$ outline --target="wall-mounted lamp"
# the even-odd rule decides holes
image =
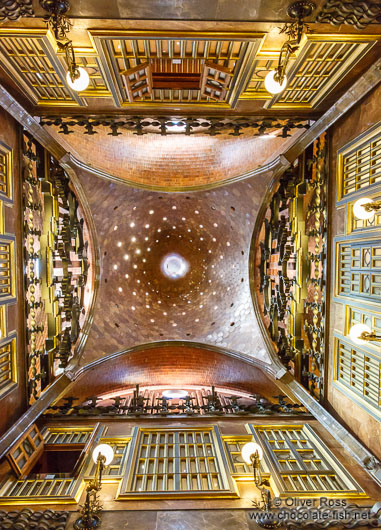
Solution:
[[[74,522],[74,530],[90,530],[99,526],[101,522],[99,515],[98,515],[102,508],[96,493],[101,490],[102,472],[111,463],[114,457],[114,452],[111,446],[107,444],[99,444],[94,450],[92,456],[93,460],[96,465],[95,475],[93,480],[87,485],[86,492],[86,499],[81,511],[81,516]]]
[[[277,67],[266,75],[264,84],[267,91],[273,94],[277,94],[283,91],[287,85],[287,80],[286,71],[291,54],[295,52],[298,48],[304,31],[308,31],[308,26],[304,22],[304,18],[308,17],[316,7],[315,2],[305,1],[299,1],[290,5],[287,11],[288,16],[295,21],[287,24],[281,29],[281,33],[286,33],[289,39],[282,45]]]
[[[257,525],[263,528],[277,528],[281,525],[279,521],[274,520],[274,514],[271,513],[272,503],[270,490],[264,487],[265,486],[269,487],[270,485],[268,480],[262,478],[260,468],[260,462],[263,457],[263,451],[260,445],[253,442],[249,442],[243,446],[241,453],[243,460],[249,465],[253,465],[254,479],[255,486],[261,491],[262,503],[262,514],[256,521]]]
[[[375,212],[381,209],[381,201],[374,201],[368,198],[359,198],[355,203],[353,207],[353,212],[355,216],[359,219],[363,220],[367,220],[374,216]]]
[[[66,80],[69,87],[76,91],[80,92],[86,89],[89,84],[89,73],[83,68],[78,66],[75,59],[74,49],[72,42],[67,35],[72,25],[66,15],[70,7],[68,0],[40,0],[40,6],[50,14],[45,17],[48,26],[52,31],[58,47],[65,55],[65,60],[68,70]]]
[[[354,343],[359,345],[364,344],[369,341],[381,342],[381,336],[379,336],[366,325],[364,324],[356,324],[351,327],[349,332],[349,336]]]

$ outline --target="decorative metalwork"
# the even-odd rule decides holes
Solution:
[[[26,262],[26,274],[28,347],[30,400],[36,400],[41,391],[49,382],[49,374],[54,375],[58,368],[64,368],[71,358],[84,321],[84,302],[85,290],[88,274],[88,243],[85,233],[84,219],[77,200],[70,186],[70,181],[62,168],[34,141],[25,135],[24,154],[24,222]]]
[[[43,510],[45,511],[33,511],[27,508],[17,511],[6,512],[0,509],[0,528],[10,528],[30,530],[34,529],[55,530],[65,530],[69,514],[69,512],[65,511]]]
[[[266,213],[259,244],[260,299],[264,312],[264,320],[281,359],[291,372],[317,399],[321,399],[323,394],[325,287],[326,235],[327,226],[326,213],[327,150],[325,134],[310,147],[299,161],[299,165],[287,171],[280,181],[269,208]]]
[[[33,7],[32,0],[0,0],[0,21],[8,20],[9,21],[16,21],[22,17],[34,17],[34,12]]]
[[[362,30],[368,25],[374,23],[381,23],[381,1],[372,2],[368,0],[349,1],[333,0],[328,0],[319,13],[316,19],[316,22],[323,23],[328,23],[332,25],[341,25],[343,24],[355,26],[358,30]]]
[[[40,123],[43,125],[59,127],[59,133],[67,135],[75,132],[70,128],[78,126],[83,129],[83,133],[89,135],[97,134],[96,129],[102,127],[110,128],[109,135],[114,136],[121,135],[123,131],[128,130],[137,135],[142,135],[150,133],[156,133],[161,135],[176,134],[206,134],[210,136],[215,136],[221,134],[228,134],[232,136],[238,136],[249,133],[255,136],[263,136],[274,131],[278,132],[277,136],[285,138],[290,136],[290,132],[296,129],[308,129],[310,125],[310,120],[279,119],[275,118],[255,119],[248,117],[226,118],[171,117],[138,117],[134,116],[128,117],[100,117],[96,119],[85,116],[75,116],[67,118],[49,116],[41,118]]]
[[[288,402],[288,398],[284,395],[274,396],[277,402],[273,403],[258,395],[250,396],[249,400],[240,396],[226,396],[215,391],[215,387],[207,394],[200,397],[189,392],[188,396],[183,399],[169,399],[157,393],[152,393],[147,396],[141,393],[138,384],[130,398],[117,396],[107,400],[97,397],[89,397],[81,405],[74,405],[78,398],[72,397],[65,397],[62,404],[51,405],[44,415],[53,416],[65,415],[84,416],[95,416],[104,415],[113,416],[117,415],[140,416],[177,416],[182,415],[186,416],[209,415],[246,415],[250,414],[269,415],[281,414],[288,415],[302,414],[306,412],[302,405]]]
[[[308,24],[304,23],[304,18],[309,16],[316,7],[315,2],[303,1],[299,1],[290,5],[287,11],[288,16],[294,20],[290,23],[287,23],[281,28],[280,33],[284,33],[288,36],[288,40],[283,45],[280,52],[277,66],[274,71],[273,78],[279,85],[282,85],[286,78],[286,73],[291,56],[298,50],[304,32],[308,32],[309,30]]]

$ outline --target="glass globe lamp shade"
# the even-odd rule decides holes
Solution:
[[[375,212],[373,211],[368,211],[363,208],[363,204],[368,204],[373,202],[371,199],[367,198],[360,198],[360,199],[356,201],[353,207],[353,212],[355,216],[359,219],[363,220],[367,220],[374,216]]]
[[[241,451],[242,457],[247,464],[251,465],[252,463],[251,457],[257,452],[258,452],[258,456],[261,461],[263,457],[263,451],[259,444],[252,442],[248,442],[250,443],[245,444],[242,449]]]
[[[92,454],[92,456],[94,463],[97,463],[97,459],[99,454],[100,454],[105,457],[105,466],[109,465],[112,461],[114,457],[114,452],[111,446],[107,444],[101,444],[97,446],[96,446]]]
[[[188,393],[186,390],[176,389],[170,389],[163,391],[162,395],[166,398],[169,399],[183,399],[187,397]]]
[[[359,338],[363,332],[370,333],[371,333],[371,330],[367,325],[363,324],[354,324],[356,325],[352,326],[349,332],[349,336],[354,343],[357,344],[364,344],[367,342],[364,340]]]
[[[266,75],[264,83],[267,91],[272,94],[277,94],[281,92],[286,88],[287,84],[287,78],[285,74],[282,84],[280,84],[275,78],[276,73],[277,75],[277,70],[272,70]]]
[[[67,74],[66,79],[69,86],[69,87],[78,92],[80,92],[84,90],[88,87],[89,83],[89,75],[87,71],[83,68],[79,66],[78,71],[80,75],[74,81],[71,79],[70,72],[67,72]]]

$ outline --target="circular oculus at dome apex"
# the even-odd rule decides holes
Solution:
[[[172,253],[165,255],[161,262],[161,270],[163,274],[170,279],[175,280],[182,278],[188,273],[189,269],[189,264],[187,260],[180,255],[176,253]]]

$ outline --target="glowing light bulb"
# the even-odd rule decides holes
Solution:
[[[252,457],[257,451],[258,453],[258,457],[260,461],[263,457],[263,451],[260,445],[251,441],[243,446],[242,451],[241,450],[242,457],[247,464],[252,464],[251,456]]]
[[[356,325],[352,326],[349,332],[349,336],[354,343],[357,344],[366,344],[366,340],[360,339],[360,337],[363,332],[370,333],[371,333],[371,330],[367,325],[363,324],[354,324]]]
[[[287,78],[285,75],[282,84],[275,80],[275,76],[278,72],[276,70],[272,70],[266,75],[264,84],[267,91],[272,94],[277,94],[281,92],[286,88],[287,84]]]
[[[80,76],[73,81],[74,80],[71,79],[70,72],[68,72],[66,77],[67,83],[69,87],[76,91],[80,92],[84,90],[88,87],[89,83],[89,74],[84,68],[80,67],[78,69],[79,75]]]
[[[93,461],[97,464],[97,459],[99,454],[103,454],[101,455],[105,457],[105,465],[109,465],[112,461],[114,457],[114,452],[111,446],[107,444],[99,444],[94,450],[92,454]]]
[[[373,217],[375,213],[374,211],[368,211],[362,206],[373,202],[371,199],[367,198],[359,198],[355,203],[353,207],[353,212],[355,216],[359,219],[363,220],[367,220]]]

